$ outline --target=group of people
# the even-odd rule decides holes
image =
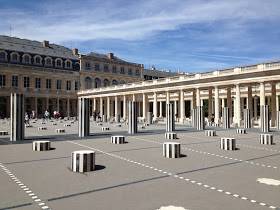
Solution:
[[[37,117],[35,111],[33,111],[29,114],[30,113],[26,112],[25,111],[24,122],[26,125],[30,125],[30,119],[35,119]],[[49,111],[47,109],[44,113],[44,120],[49,120],[51,116]],[[54,111],[53,113],[53,117],[56,119],[58,119],[62,116],[61,115],[58,111]]]

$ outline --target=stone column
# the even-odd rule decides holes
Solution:
[[[146,108],[147,108],[146,97],[145,93],[143,93],[143,120],[146,120],[146,111],[147,113]]]
[[[137,133],[137,103],[134,101],[129,101],[128,104],[128,132],[129,134],[133,134]]]
[[[170,102],[170,92],[168,90],[166,93],[166,104],[169,104]]]
[[[279,95],[276,95],[276,111],[279,111]]]
[[[262,81],[260,84],[260,106],[264,106],[265,104],[265,85]]]
[[[276,124],[275,125],[276,121],[276,84],[277,83],[273,82],[271,84],[271,125],[273,128]]]
[[[221,99],[222,103],[221,108],[223,109],[225,106],[225,98],[223,98]]]
[[[212,117],[212,113],[213,115],[212,110],[212,87],[209,87],[208,90],[209,94],[208,92],[208,121],[210,122]]]
[[[229,113],[229,108],[227,107],[223,107],[222,112],[223,124],[223,128],[226,129],[230,128],[230,124]]]
[[[250,109],[244,109],[244,113],[243,111],[244,117],[243,116],[244,122],[244,128],[251,128],[251,119],[250,114],[251,116]]]
[[[11,122],[10,129],[11,127],[10,137],[10,141],[17,141],[24,140],[24,116],[25,112],[24,107],[24,96],[23,94],[11,93],[10,100],[10,114]]]
[[[78,131],[79,133],[79,137],[84,137],[89,136],[90,132],[90,114],[89,110],[90,100],[89,98],[79,98],[78,101],[78,108],[79,120],[78,125],[79,129]]]
[[[99,108],[100,112],[100,116],[102,119],[103,113],[104,115],[103,110],[103,99],[104,98],[100,97],[100,105],[99,103],[100,107],[100,110]]]
[[[257,107],[258,98],[256,95],[254,98],[254,119],[256,120],[258,116],[258,111],[257,113],[258,105]]]
[[[174,108],[172,103],[168,103],[170,104],[166,104],[166,132],[173,132],[175,129],[175,117]]]
[[[35,117],[38,118],[38,98],[36,97],[34,97],[34,101],[35,99],[34,103],[35,111],[34,109],[35,113]]]
[[[177,102],[178,101],[174,100],[174,115],[177,116]]]
[[[119,97],[115,96],[115,122],[119,123],[120,121],[118,110],[118,98]]]
[[[193,91],[192,104],[192,109],[195,109],[197,105],[196,102],[196,96],[197,90],[194,89]]]
[[[219,106],[219,90],[217,86],[215,86],[215,123],[218,124],[219,124],[220,119]]]
[[[241,115],[240,100],[240,88],[239,84],[237,84],[235,89],[236,95],[235,99],[234,114],[235,124],[236,122],[239,127],[241,123]]]
[[[184,91],[182,90],[180,90],[180,122],[183,123],[185,118],[185,104],[184,95]]]
[[[111,109],[110,102],[110,98],[108,95],[107,100],[107,119],[109,122],[111,115]]]
[[[96,107],[97,101],[96,103],[96,98],[94,98],[93,101],[93,112],[96,112]]]
[[[231,124],[232,120],[232,102],[231,91],[231,87],[227,87],[227,107],[229,108],[228,112],[229,110],[229,121]]]
[[[67,98],[67,116],[69,119],[70,115],[70,100],[71,99]]]
[[[196,122],[196,129],[199,130],[204,130],[205,126],[204,121],[204,113],[203,106],[197,106],[196,111],[196,119],[197,117]]]
[[[57,98],[57,106],[56,111],[60,112],[60,100],[58,96]]]
[[[159,117],[162,118],[162,101],[160,101],[160,112]]]
[[[154,97],[153,106],[153,110],[154,120],[158,119],[157,118],[157,94],[158,93],[154,92]]]
[[[246,108],[250,110],[249,113],[250,111],[250,116],[252,119],[253,107],[253,101],[252,92],[252,88],[250,84],[248,87],[248,97],[247,104]]]
[[[123,98],[123,119],[126,120],[127,116],[127,104],[126,95],[124,95]]]
[[[200,90],[198,87],[196,90],[196,104],[197,108],[199,106],[201,106],[200,92]]]

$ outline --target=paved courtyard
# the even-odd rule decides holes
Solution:
[[[225,130],[216,127],[217,137],[206,137],[203,131],[198,131],[186,126],[175,126],[179,138],[175,141],[181,143],[182,158],[177,159],[167,159],[162,156],[162,143],[169,140],[164,139],[165,125],[154,125],[148,126],[144,129],[139,128],[139,133],[134,136],[127,135],[127,126],[117,127],[113,124],[103,123],[103,126],[111,127],[109,131],[101,131],[101,127],[91,121],[91,130],[92,136],[82,139],[77,137],[77,121],[69,127],[63,126],[71,122],[59,121],[53,126],[51,121],[43,125],[38,120],[31,128],[26,128],[26,141],[12,145],[7,136],[0,137],[0,210],[8,209],[29,210],[39,209],[70,210],[155,210],[165,206],[176,206],[192,210],[200,210],[204,209],[223,210],[277,209],[280,205],[280,185],[269,185],[256,181],[261,178],[280,180],[280,139],[279,132],[273,131],[275,145],[259,145],[259,131],[255,129],[248,129],[248,134],[236,134],[235,129]],[[88,173],[75,173],[70,170],[72,151],[87,149],[96,151],[96,170]],[[219,148],[219,141],[221,137],[236,137],[238,150],[232,151],[224,151]],[[32,140],[47,139],[52,141],[53,150],[42,152],[32,151]],[[110,137],[115,134],[126,135],[127,144],[110,144]],[[9,122],[0,121],[0,130],[9,131]],[[62,128],[66,130],[66,134],[56,134],[55,129]],[[47,127],[47,130],[37,130],[42,126]]]

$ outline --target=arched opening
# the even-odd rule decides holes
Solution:
[[[91,89],[92,87],[92,79],[90,77],[86,77],[85,80],[85,89]]]

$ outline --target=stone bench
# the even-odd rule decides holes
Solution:
[[[271,145],[273,145],[273,135],[271,134],[260,134],[260,144]]]
[[[32,147],[33,151],[47,151],[51,149],[51,142],[49,141],[33,141],[32,143]]]
[[[216,131],[214,130],[205,130],[205,135],[208,136],[216,136]]]
[[[81,173],[93,171],[95,168],[95,152],[91,150],[78,150],[80,151],[76,151],[72,152],[71,159],[71,168],[73,172],[79,172]]]
[[[107,131],[111,129],[108,127],[102,127],[101,130],[103,131]]]
[[[65,129],[56,129],[56,133],[65,133]]]
[[[164,143],[163,144],[163,156],[167,158],[180,158],[181,154],[181,148],[180,143],[174,142],[166,142]]]
[[[8,135],[8,131],[0,131],[0,136]]]
[[[47,130],[47,127],[38,127],[38,130]]]
[[[165,139],[177,139],[177,134],[174,132],[166,132],[165,135]]]
[[[220,143],[220,148],[224,150],[236,150],[236,142],[235,138],[227,138],[223,137],[225,138],[221,138]]]
[[[125,136],[111,136],[111,143],[116,144],[124,144],[125,142]]]
[[[246,134],[246,129],[241,128],[237,128],[239,129],[236,129],[236,133],[239,134]]]

